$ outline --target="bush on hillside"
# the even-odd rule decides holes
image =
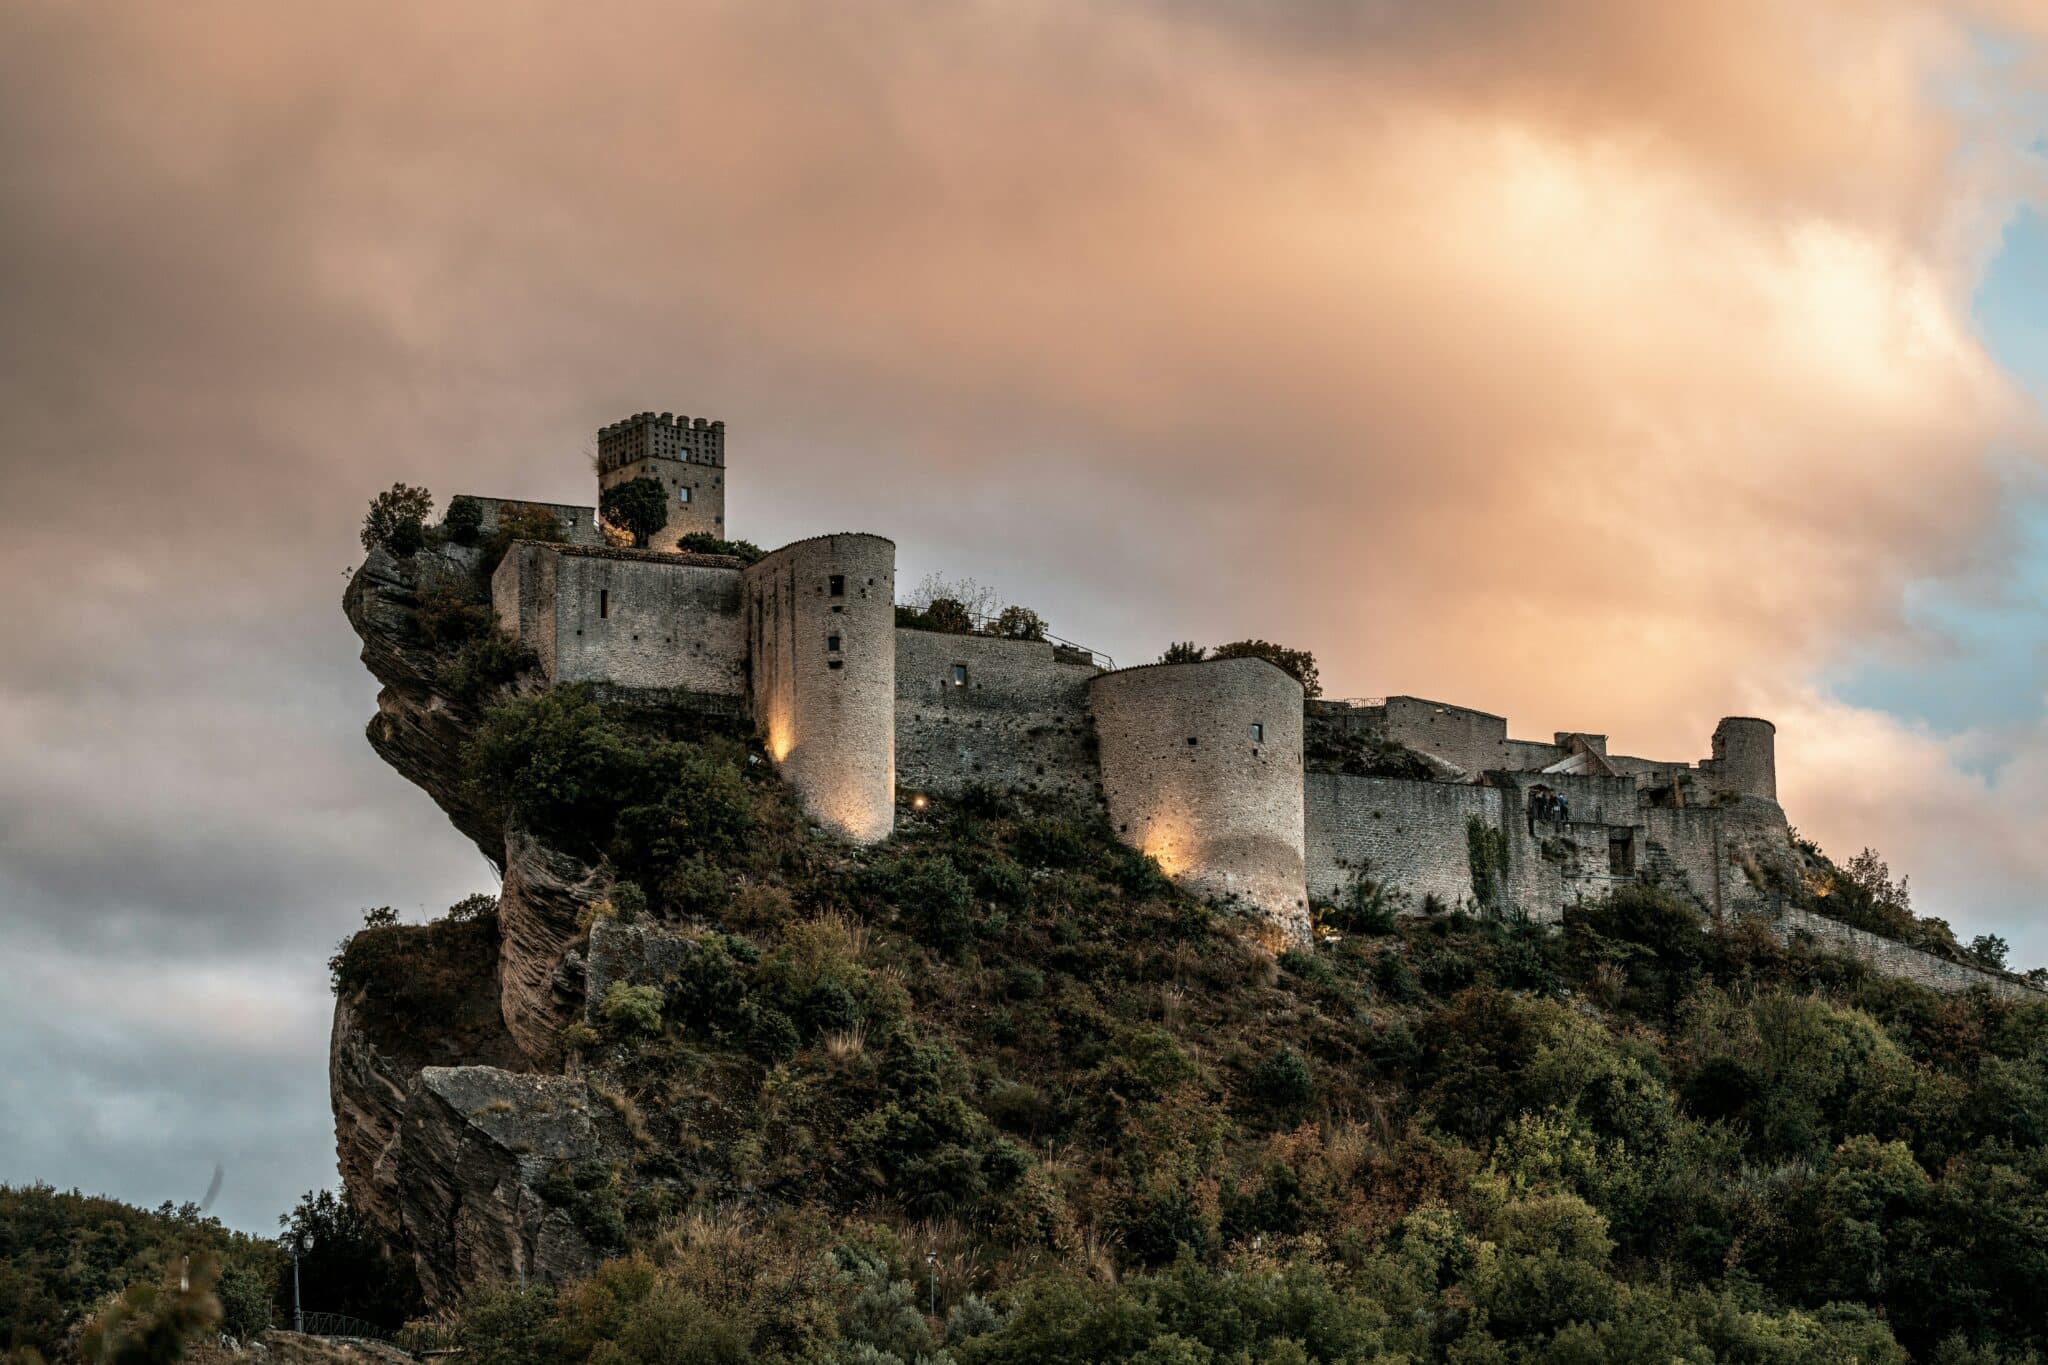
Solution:
[[[432,495],[424,488],[395,483],[392,487],[374,498],[364,518],[359,538],[365,552],[381,547],[401,559],[409,558],[426,545],[425,521],[432,508]]]

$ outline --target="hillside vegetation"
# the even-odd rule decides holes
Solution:
[[[475,1361],[1585,1361],[2028,1360],[2048,1347],[2048,1007],[1978,994],[1944,997],[1775,940],[1759,926],[1723,928],[1648,887],[1570,912],[1561,929],[1451,915],[1395,919],[1368,887],[1323,915],[1335,938],[1273,960],[1084,812],[978,794],[901,813],[897,837],[859,853],[812,836],[763,762],[738,740],[681,741],[632,729],[571,688],[500,704],[473,737],[470,781],[514,824],[620,878],[593,915],[673,937],[672,969],[660,984],[614,982],[564,1034],[572,1060],[632,1138],[618,1162],[560,1162],[544,1190],[611,1259],[579,1284],[477,1287],[455,1312]],[[466,1028],[462,989],[420,990],[392,930],[361,936],[336,963],[366,1018],[401,1010],[408,1031]]]

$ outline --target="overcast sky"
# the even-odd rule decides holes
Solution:
[[[47,1179],[146,1203],[200,1197],[218,1160],[228,1221],[264,1230],[298,1192],[336,1179],[326,1089],[327,955],[369,905],[423,917],[492,882],[482,859],[361,738],[376,693],[338,606],[364,500],[397,478],[457,491],[588,502],[593,430],[646,407],[727,420],[731,531],[768,545],[831,529],[873,529],[899,541],[901,578],[969,574],[1127,663],[1175,640],[1261,635],[1314,649],[1332,696],[1410,692],[1506,713],[1516,735],[1605,730],[1620,752],[1698,758],[1721,714],[1774,717],[1789,815],[1839,857],[1873,844],[1961,934],[2004,933],[2022,966],[2048,962],[2048,500],[2042,421],[2048,390],[2048,18],[2035,0],[1430,3],[933,3],[104,5],[27,0],[0,10],[0,1119],[0,1180]]]

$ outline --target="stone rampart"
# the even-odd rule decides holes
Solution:
[[[1503,794],[1499,788],[1331,773],[1309,773],[1305,780],[1306,852],[1307,886],[1312,897],[1334,901],[1342,896],[1353,877],[1363,875],[1406,898],[1409,910],[1420,910],[1429,897],[1448,910],[1475,898],[1467,827],[1474,818],[1493,829],[1502,823]]]
[[[713,697],[741,697],[745,690],[745,638],[741,609],[739,561],[727,558],[518,542],[509,550],[492,579],[493,601],[501,626],[535,652],[550,683],[594,682],[629,689],[654,689]]]
[[[607,681],[621,687],[671,689],[735,697],[745,691],[745,640],[741,607],[741,569],[735,564],[671,555],[626,556],[565,550],[556,557],[555,682]]]
[[[1091,665],[1060,661],[1049,643],[902,629],[896,630],[895,712],[897,783],[905,789],[952,792],[977,784],[1004,791],[1038,793],[1093,799],[1098,783],[1088,703],[1088,682],[1100,671]]]
[[[505,508],[528,507],[554,513],[564,541],[580,546],[601,547],[608,544],[599,528],[596,510],[592,507],[542,502],[528,499],[495,498],[476,495],[458,495],[470,498],[481,507],[480,535],[486,537],[496,530],[501,515]]]
[[[798,542],[773,552],[743,573],[743,590],[750,701],[768,752],[813,819],[829,831],[861,843],[884,839],[893,828],[895,793],[895,706],[894,543],[875,535],[844,533]]]
[[[1791,907],[1775,912],[1752,912],[1783,941],[1804,940],[1819,948],[1854,957],[1882,975],[1909,981],[1941,992],[1959,992],[1982,986],[1997,995],[2019,999],[2042,1000],[2044,993],[1997,973],[1945,959],[1821,916]]]
[[[1219,900],[1235,900],[1265,915],[1289,941],[1307,939],[1302,758],[1303,693],[1298,681],[1263,659],[1232,659],[1146,666],[1098,675],[1089,683],[1108,817],[1121,838],[1157,859],[1170,878],[1196,894]]]
[[[1729,717],[1721,720],[1712,738],[1712,758],[1700,766],[1711,773],[1712,784],[1717,792],[1772,801],[1776,801],[1775,752],[1775,728],[1770,721],[1743,717]]]

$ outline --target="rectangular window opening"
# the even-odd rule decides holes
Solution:
[[[843,597],[845,593],[845,576],[836,574],[828,577],[828,592],[831,597]]]
[[[841,636],[837,635],[829,635],[827,638],[827,647],[829,652],[837,653],[841,651],[842,643]]]
[[[600,618],[604,619],[608,618],[608,601],[609,595],[608,590],[600,590]]]
[[[968,670],[965,664],[954,664],[951,669],[951,685],[957,688],[963,688],[967,685],[968,677]]]
[[[684,486],[678,488],[678,499],[680,504],[689,504],[691,500],[692,491],[690,487]]]
[[[1608,850],[1610,874],[1620,876],[1634,875],[1634,861],[1632,832],[1610,834]]]
[[[1250,737],[1254,743],[1262,743],[1264,738],[1263,724],[1259,722],[1252,722],[1249,727]]]

